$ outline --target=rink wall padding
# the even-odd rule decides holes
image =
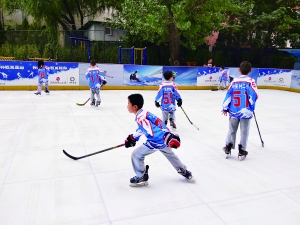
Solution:
[[[172,71],[179,90],[215,90],[219,83],[219,78],[222,72],[219,68],[196,67],[188,66],[154,66],[134,65],[112,64],[97,64],[102,71],[106,71],[106,78],[107,84],[101,90],[158,90],[159,84],[164,81],[163,76],[163,72],[168,70]],[[0,61],[0,90],[21,90],[36,91],[38,80],[37,67],[37,62],[31,61]],[[50,73],[49,78],[49,86],[50,90],[89,90],[88,82],[85,76],[86,71],[89,67],[89,63],[53,62],[44,62],[49,69]],[[294,70],[271,68],[253,68],[249,76],[256,80],[257,85],[259,89],[268,89],[300,92],[300,70]],[[226,68],[230,77],[239,77],[238,68]]]

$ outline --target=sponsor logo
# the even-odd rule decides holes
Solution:
[[[56,81],[50,81],[50,84],[67,84],[67,82],[65,81],[60,81],[62,82]]]
[[[211,77],[210,75],[208,80],[205,80],[205,82],[217,82],[217,79],[213,79],[212,75]]]
[[[265,80],[263,81],[266,83],[276,83],[276,80],[272,80],[272,77],[271,76],[269,77]]]
[[[69,82],[67,83],[72,84],[77,84],[75,77],[70,77],[69,80]]]
[[[284,83],[284,79],[283,78],[279,78],[278,83]]]
[[[60,77],[56,77],[56,81],[60,81]]]

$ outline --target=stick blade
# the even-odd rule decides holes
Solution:
[[[79,106],[84,106],[86,104],[75,103]]]
[[[72,156],[65,151],[64,149],[63,152],[67,157],[68,157],[74,160],[78,160],[79,158]]]

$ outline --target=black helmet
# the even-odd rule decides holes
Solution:
[[[38,68],[42,68],[40,67],[44,66],[44,61],[43,60],[39,60],[38,63]]]

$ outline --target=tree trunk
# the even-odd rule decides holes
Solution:
[[[180,54],[180,44],[178,31],[175,24],[173,23],[171,23],[170,26],[169,38],[170,46],[170,65],[173,66],[179,66],[180,64],[180,58],[179,60]]]
[[[167,5],[168,10],[170,19],[169,30],[169,39],[170,57],[169,61],[171,66],[179,66],[180,64],[180,59],[179,61],[180,53],[180,39],[179,35],[178,30],[174,21],[174,18],[173,13],[171,9],[171,4]]]

